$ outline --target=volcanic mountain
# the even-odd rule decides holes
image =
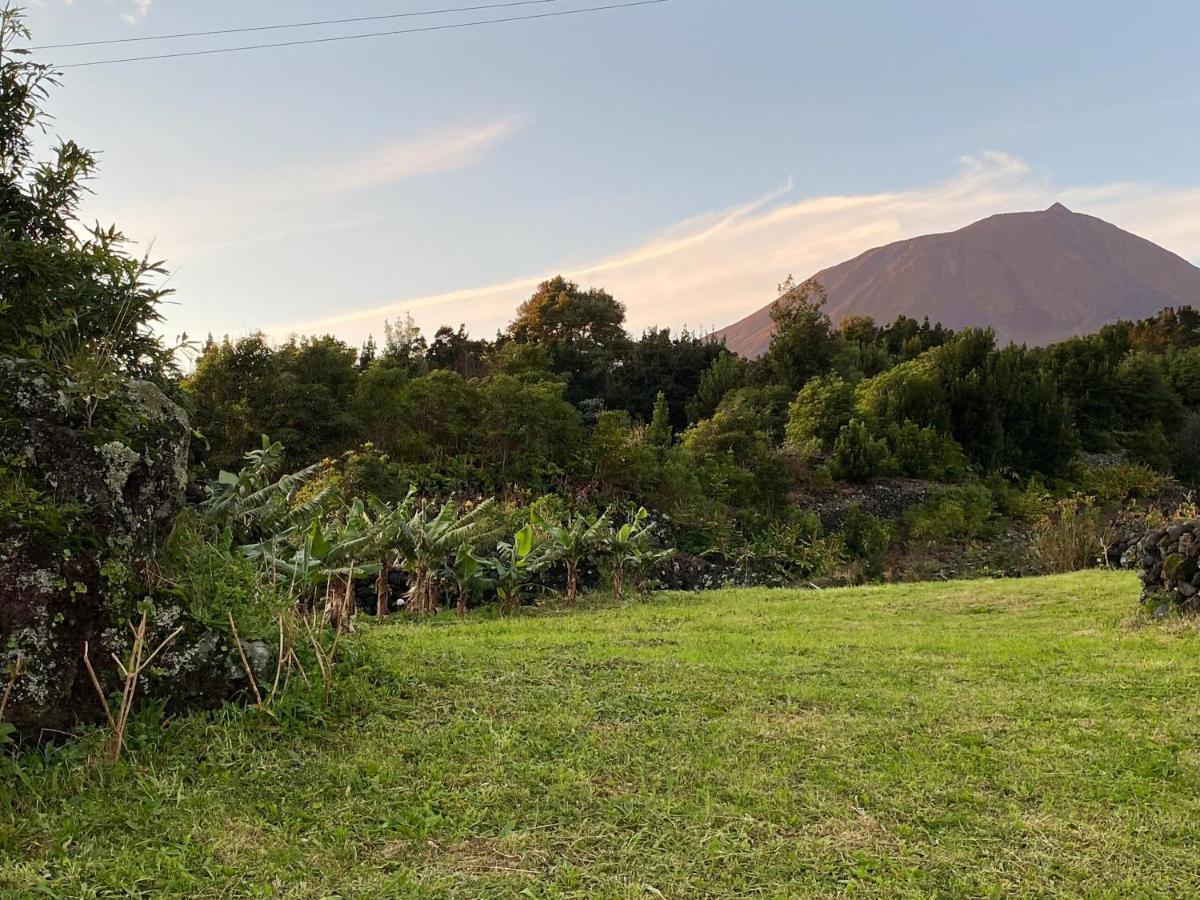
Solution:
[[[939,322],[949,327],[993,326],[1001,344],[1009,342],[1043,345],[1093,331],[1116,320],[1146,318],[1169,306],[1200,305],[1200,269],[1161,247],[1099,219],[1073,212],[1057,203],[1045,211],[995,215],[952,233],[929,235],[876,248],[814,276],[830,296],[827,311],[835,322],[852,315],[871,316],[882,325],[902,315]],[[733,351],[752,358],[764,353],[771,340],[773,303],[715,334]]]

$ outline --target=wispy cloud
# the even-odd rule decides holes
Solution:
[[[137,25],[148,16],[152,6],[153,0],[133,0],[130,11],[122,15],[122,19],[131,25]]]
[[[130,25],[136,25],[143,21],[150,13],[154,0],[121,0],[120,8],[125,11],[119,13],[120,19]],[[28,0],[29,5],[37,7],[46,7],[46,0]],[[71,7],[76,5],[76,0],[60,0],[63,6]],[[106,0],[107,4],[111,7],[114,0]]]
[[[409,178],[464,168],[477,164],[496,146],[524,127],[526,120],[522,117],[513,117],[482,125],[452,128],[407,140],[398,141],[358,159],[325,168],[328,177],[324,182],[330,190],[353,190],[382,185]]]
[[[494,149],[528,125],[525,116],[512,116],[488,122],[444,128],[402,138],[357,155],[335,160],[321,160],[281,167],[246,178],[223,178],[215,184],[191,184],[182,192],[160,191],[159,200],[153,207],[116,210],[127,234],[154,237],[157,250],[179,264],[234,246],[264,245],[293,238],[299,228],[304,232],[340,230],[363,220],[363,216],[328,215],[323,211],[345,195],[399,183],[405,180],[463,169],[482,163]],[[316,226],[297,226],[297,222],[321,222]]]
[[[926,233],[954,230],[992,213],[1046,208],[1055,201],[1108,220],[1194,260],[1200,260],[1200,189],[1133,183],[1067,187],[1056,185],[1019,159],[1002,153],[989,152],[961,159],[957,173],[943,182],[907,191],[788,200],[792,185],[734,209],[697,217],[629,251],[582,266],[564,266],[562,273],[590,284],[602,285],[627,304],[631,326],[638,329],[652,324],[709,328],[727,325],[772,300],[774,286],[791,272],[802,278],[878,245]],[[503,325],[536,284],[554,272],[545,272],[496,284],[400,299],[313,321],[282,323],[269,331],[278,337],[294,332],[332,332],[355,342],[378,328],[383,319],[411,311],[426,330],[443,322],[465,322],[481,334]]]

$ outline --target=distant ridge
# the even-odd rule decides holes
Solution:
[[[1089,332],[1117,320],[1145,318],[1168,306],[1200,305],[1200,268],[1159,246],[1097,218],[1073,212],[1059,202],[1044,211],[995,215],[954,232],[918,237],[877,248],[814,275],[830,295],[827,310],[836,322],[852,315],[869,315],[882,325],[902,315],[918,319],[929,318],[956,329],[968,326],[993,326],[1000,341],[1042,345]],[[771,304],[715,334],[732,350],[752,359],[768,348],[772,331]]]

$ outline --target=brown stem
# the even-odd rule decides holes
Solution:
[[[577,574],[578,566],[578,562],[574,560],[568,560],[567,565],[567,581],[565,601],[568,605],[572,605],[576,602],[578,589],[578,579]]]
[[[16,680],[20,673],[23,660],[22,654],[18,651],[17,657],[13,665],[7,685],[4,692],[3,697],[0,701],[0,721],[2,721]]]
[[[389,578],[389,568],[386,560],[381,560],[379,573],[376,580],[377,609],[375,614],[380,618],[386,617],[389,613],[391,594]]]
[[[110,728],[115,732],[116,728],[116,723],[112,715],[108,700],[105,694],[90,660],[88,642],[84,643],[83,657],[85,665],[105,713]]]
[[[251,687],[256,701],[256,705],[261,707],[263,702],[254,674],[246,656],[244,650],[236,625],[232,612],[228,614],[229,621],[242,665]]]

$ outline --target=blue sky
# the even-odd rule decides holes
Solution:
[[[959,227],[990,213],[1045,207],[1057,200],[1141,234],[1200,262],[1200,52],[1200,4],[1001,0],[810,2],[799,0],[671,0],[661,5],[478,28],[240,54],[67,70],[51,105],[58,131],[104,153],[90,215],[119,225],[173,268],[172,334],[329,331],[356,342],[408,309],[428,332],[444,321],[487,334],[502,326],[539,278],[561,271],[613,291],[629,308],[631,325],[721,327],[770,301],[774,286],[791,272],[801,277],[889,240]],[[28,0],[36,44],[435,9],[489,0],[342,0],[337,5],[299,0]],[[46,51],[41,58],[60,64],[118,56],[583,8],[604,0],[560,0],[524,9],[189,41]]]

